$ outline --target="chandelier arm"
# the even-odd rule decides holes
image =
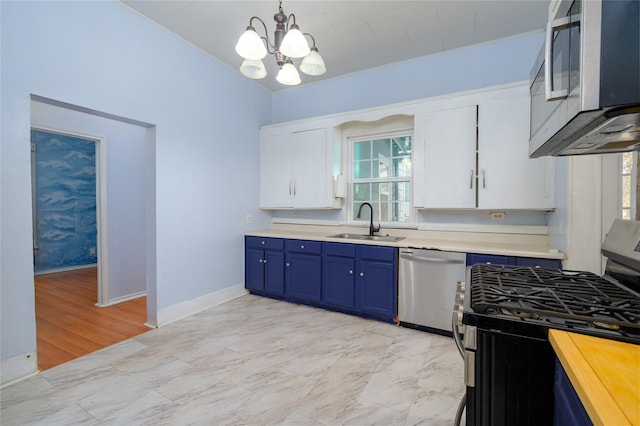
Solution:
[[[303,33],[304,36],[307,36],[311,38],[313,43],[313,47],[315,48],[316,46],[316,42],[314,37],[309,33]]]
[[[292,17],[293,19],[293,25],[297,25],[296,22],[296,18],[294,14],[292,13],[287,17],[286,26],[286,31],[289,31],[290,26],[291,22]]]
[[[276,49],[274,44],[272,44],[269,38],[268,31],[266,25],[260,17],[254,16],[250,19],[250,26],[253,26],[253,20],[256,19],[261,23],[265,31],[265,36],[260,36],[260,38],[266,41],[268,53],[272,54],[274,53]]]

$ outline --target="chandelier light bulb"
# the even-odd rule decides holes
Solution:
[[[287,61],[282,67],[277,75],[276,80],[281,83],[287,85],[297,85],[301,83],[301,80],[298,72],[293,63]]]
[[[266,69],[263,63],[260,59],[254,60],[249,59],[245,59],[242,64],[240,68],[241,73],[245,76],[252,79],[261,79],[266,77],[267,73]]]
[[[313,47],[308,55],[304,57],[303,61],[300,65],[300,71],[308,75],[317,76],[324,74],[326,71],[326,69],[323,58],[321,56],[318,52],[317,48]]]
[[[264,58],[267,54],[267,50],[262,40],[253,27],[249,26],[246,30],[240,37],[235,47],[236,52],[245,59],[256,60]]]
[[[280,52],[285,56],[292,58],[302,58],[309,54],[310,50],[307,40],[296,24],[293,24],[286,33],[279,48]]]

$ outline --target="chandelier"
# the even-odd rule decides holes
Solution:
[[[240,68],[241,73],[248,78],[261,79],[268,75],[262,60],[268,54],[274,54],[279,70],[275,80],[286,85],[296,85],[301,83],[300,75],[294,64],[292,59],[303,58],[299,66],[300,70],[307,75],[318,76],[326,72],[325,64],[317,49],[314,37],[310,34],[301,32],[298,25],[294,14],[286,15],[282,8],[282,0],[279,1],[279,11],[272,17],[276,23],[273,44],[269,38],[266,25],[260,17],[253,16],[246,30],[240,37],[235,47],[236,51],[244,60]],[[264,26],[265,37],[260,37],[253,26],[253,20],[257,20]],[[314,46],[310,47],[305,36],[310,37]]]

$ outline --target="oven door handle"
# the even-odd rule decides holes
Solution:
[[[464,351],[462,338],[460,330],[459,322],[458,313],[457,307],[454,307],[454,311],[452,315],[452,332],[454,341],[461,356],[464,360]]]

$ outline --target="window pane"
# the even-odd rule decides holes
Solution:
[[[354,179],[362,179],[371,178],[371,162],[367,160],[368,161],[359,161],[354,163]]]
[[[622,212],[622,219],[630,220],[630,209],[623,209]]]
[[[410,202],[411,198],[411,191],[410,182],[393,182],[393,201],[403,201]]]
[[[381,139],[372,141],[373,147],[373,154],[372,158],[387,158],[391,156],[391,141],[388,139]]]
[[[633,153],[629,152],[627,153],[623,153],[622,156],[622,173],[625,174],[631,174],[632,170],[633,162]]]
[[[370,189],[371,183],[355,183],[353,186],[353,193],[354,201],[362,202],[371,200],[371,194]]]
[[[389,204],[387,203],[376,203],[375,205],[375,209],[377,216],[374,216],[374,220],[383,221],[387,222],[392,221],[390,214],[389,208]]]
[[[405,157],[403,158],[393,158],[393,175],[391,176],[398,177],[411,177],[411,157]]]
[[[392,155],[395,157],[404,156],[410,156],[412,147],[411,144],[411,137],[407,136],[403,137],[392,138],[393,144],[393,151]]]
[[[372,196],[371,201],[380,201],[385,202],[391,200],[391,184],[388,182],[381,183],[372,183]]]
[[[627,175],[622,177],[622,207],[630,210],[631,204],[631,176]]]
[[[386,178],[391,176],[390,172],[391,160],[388,158],[384,159],[374,160],[373,164],[372,177],[375,178]]]
[[[409,222],[411,215],[411,207],[410,202],[392,202],[393,216],[393,220],[399,222]]]
[[[355,142],[354,147],[354,160],[358,161],[359,160],[371,159],[371,141],[364,141],[360,142]]]

